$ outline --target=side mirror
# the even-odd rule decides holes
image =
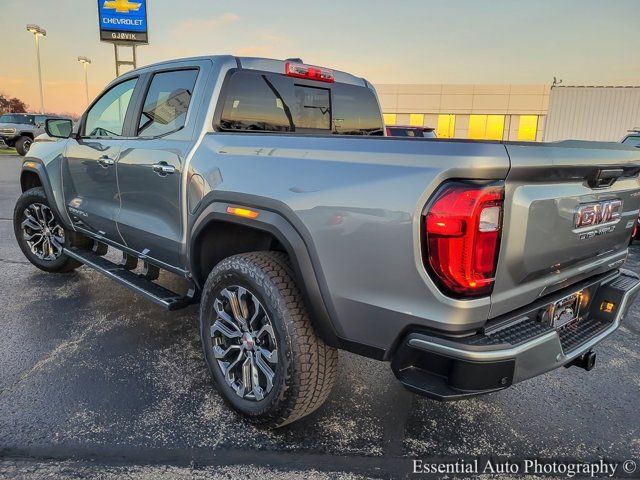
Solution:
[[[69,138],[72,132],[73,126],[73,122],[69,119],[47,119],[45,122],[45,130],[47,134],[51,137],[56,138],[63,138],[61,139]]]

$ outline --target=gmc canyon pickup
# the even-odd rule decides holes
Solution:
[[[34,266],[48,272],[68,272],[84,264],[172,311],[199,302],[199,323],[204,356],[218,391],[231,407],[261,426],[278,427],[310,414],[327,399],[336,378],[338,348],[389,362],[395,375],[407,388],[439,400],[453,400],[496,391],[561,366],[594,367],[594,346],[615,331],[640,287],[639,275],[621,269],[640,204],[640,151],[619,144],[572,141],[546,144],[386,137],[375,90],[366,79],[292,60],[212,56],[166,62],[131,71],[113,81],[90,106],[75,129],[69,120],[47,120],[47,133],[60,141],[35,145],[23,163],[20,180],[23,193],[15,207],[14,230],[21,249]],[[161,284],[160,269],[180,277],[188,284],[182,293]]]

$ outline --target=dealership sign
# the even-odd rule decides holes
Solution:
[[[139,0],[135,1],[125,0],[98,0],[99,25],[100,29],[100,38],[102,41],[118,43],[140,43],[144,44],[148,43],[147,22],[147,9],[146,0]]]

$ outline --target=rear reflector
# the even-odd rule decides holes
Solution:
[[[286,62],[285,67],[285,72],[287,76],[302,78],[319,81],[330,83],[334,83],[334,78],[333,71],[331,70],[299,63]]]
[[[429,270],[446,292],[459,297],[470,297],[488,295],[492,292],[499,248],[503,208],[504,189],[502,185],[477,185],[458,182],[444,184],[426,211],[425,222],[426,244],[426,263]]]

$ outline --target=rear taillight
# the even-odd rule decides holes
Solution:
[[[285,67],[285,74],[292,77],[308,79],[330,83],[334,83],[334,76],[332,70],[300,63],[286,62]]]
[[[425,216],[426,250],[426,262],[429,269],[446,292],[458,297],[467,297],[487,295],[491,293],[493,286],[500,242],[503,207],[504,189],[502,185],[477,185],[458,182],[444,184],[428,207]]]

